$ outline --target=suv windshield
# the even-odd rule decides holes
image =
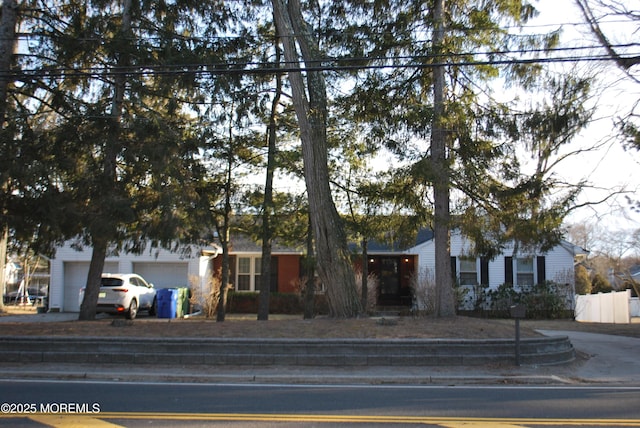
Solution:
[[[102,278],[101,281],[101,286],[112,287],[114,287],[121,286],[123,282],[121,279],[117,278]]]

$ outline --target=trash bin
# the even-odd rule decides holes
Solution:
[[[176,315],[178,318],[182,318],[189,313],[189,305],[190,289],[185,287],[177,288],[178,295],[177,300],[177,304]]]
[[[176,318],[177,302],[178,294],[177,290],[172,288],[166,289],[159,289],[157,292],[157,318]]]

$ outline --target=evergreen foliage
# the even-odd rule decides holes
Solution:
[[[612,291],[612,287],[609,281],[600,273],[596,273],[592,280],[592,287],[591,294],[604,293],[608,293]]]
[[[592,283],[587,270],[585,266],[581,265],[577,265],[575,269],[575,290],[576,294],[584,295],[592,293]]]
[[[177,249],[178,243],[223,241],[223,284],[229,282],[229,230],[252,230],[256,239],[304,242],[311,217],[319,274],[328,285],[332,315],[357,316],[367,295],[356,296],[342,221],[333,203],[349,214],[348,229],[362,243],[363,255],[370,240],[406,243],[420,226],[457,228],[474,240],[476,254],[493,258],[512,240],[521,248],[549,249],[560,240],[562,219],[574,206],[584,183],[563,184],[554,175],[567,145],[590,120],[592,112],[583,105],[592,90],[589,77],[547,75],[535,59],[558,43],[558,32],[529,36],[516,30],[537,14],[533,5],[524,0],[451,0],[443,3],[442,17],[435,17],[434,2],[397,0],[302,2],[235,2],[179,0],[173,2],[24,0],[3,2],[2,18],[7,21],[14,6],[22,39],[18,56],[12,51],[16,36],[3,38],[0,48],[0,111],[4,118],[0,132],[0,226],[8,226],[13,239],[30,242],[36,251],[51,254],[54,245],[75,236],[77,245],[94,247],[88,290],[95,290],[107,252],[142,252],[147,244]],[[300,201],[299,192],[247,186],[246,179],[264,171],[267,159],[270,172],[306,179],[307,201]],[[272,227],[261,231],[237,221],[240,213],[259,214],[273,215]],[[446,216],[434,216],[435,188],[444,196]],[[278,143],[277,154],[266,158],[265,128]],[[432,88],[442,71],[442,103],[437,103]],[[526,51],[532,55],[527,61],[514,61],[508,53]],[[92,319],[95,302],[88,301],[81,317]],[[434,130],[443,135],[441,150],[434,151]],[[438,281],[438,288],[453,289],[448,281]],[[518,94],[526,94],[529,104],[518,103]],[[383,158],[384,168],[371,167]],[[3,20],[2,34],[11,34]],[[287,70],[290,80],[279,78]],[[286,58],[280,59],[280,42]]]

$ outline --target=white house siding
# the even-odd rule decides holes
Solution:
[[[528,254],[521,251],[515,254],[513,246],[506,248],[504,252],[488,263],[489,289],[497,289],[500,285],[505,283],[505,257],[514,257],[514,281],[517,276],[515,261],[516,257],[539,256],[544,256],[545,264],[545,280],[552,281],[562,284],[570,284],[570,291],[574,286],[574,261],[576,248],[568,242],[564,242],[543,254]],[[435,245],[432,239],[409,249],[407,252],[417,254],[419,271],[421,275],[429,274],[433,275],[435,264]],[[451,233],[451,257],[458,257],[466,255],[472,247],[470,241],[458,233]],[[534,260],[534,279],[535,283],[541,282],[538,277],[535,259]],[[478,280],[480,280],[480,265],[478,261]],[[572,296],[573,292],[567,293]],[[567,304],[573,305],[572,301]]]
[[[140,274],[159,288],[183,286],[189,286],[189,278],[199,278],[207,273],[201,271],[201,265],[206,268],[206,264],[199,263],[201,258],[199,249],[193,248],[188,257],[179,252],[174,253],[163,249],[153,248],[139,255],[131,254],[123,254],[106,258],[103,272],[116,273],[127,273],[134,272]],[[81,251],[75,251],[68,243],[57,249],[55,257],[50,261],[50,273],[49,308],[53,311],[75,312],[79,311],[78,298],[79,291],[86,283],[92,249],[88,247]]]
[[[575,256],[573,252],[564,244],[555,247],[546,254],[546,279],[561,284],[569,283],[573,286],[575,285],[575,273],[574,268]]]

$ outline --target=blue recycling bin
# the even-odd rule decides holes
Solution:
[[[167,288],[169,289],[159,289],[157,292],[157,318],[176,318],[177,304],[178,297],[178,293],[177,289]]]

